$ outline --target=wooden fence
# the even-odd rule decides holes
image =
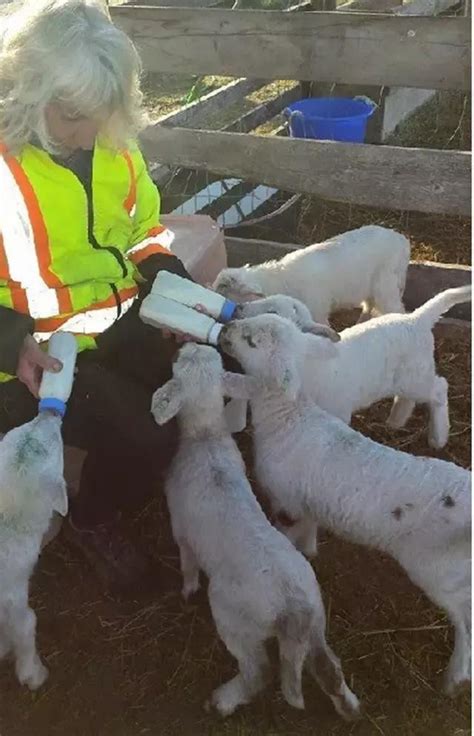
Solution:
[[[348,84],[391,86],[439,90],[468,90],[470,83],[470,19],[465,17],[432,17],[341,12],[316,12],[294,13],[270,11],[174,8],[127,6],[111,8],[115,22],[127,32],[139,47],[146,69],[163,73],[216,74],[263,80],[289,79]],[[173,115],[146,130],[143,139],[148,155],[155,160],[175,166],[198,168],[269,184],[287,191],[305,192],[341,201],[390,208],[461,214],[470,213],[470,174],[471,158],[469,153],[264,137],[170,127]],[[186,113],[177,112],[173,124],[185,125]],[[242,79],[234,84],[254,84]]]

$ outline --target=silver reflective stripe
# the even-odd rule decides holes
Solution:
[[[48,332],[38,331],[34,333],[35,339],[41,342],[49,339],[54,332],[61,331],[71,332],[75,334],[98,334],[103,332],[115,322],[117,318],[117,307],[113,306],[79,313],[69,318],[56,330]],[[130,308],[135,300],[134,296],[121,303],[121,315],[125,314]]]
[[[166,228],[164,231],[156,235],[148,237],[141,241],[132,248],[127,251],[127,257],[142,250],[150,245],[156,244],[169,250],[174,240],[175,236],[173,232]]]
[[[0,229],[3,239],[4,249],[11,279],[19,283],[26,293],[30,315],[34,318],[45,318],[58,315],[60,311],[56,291],[48,287],[41,275],[36,249],[35,237],[32,224],[29,217],[27,206],[22,193],[4,158],[0,155]]]

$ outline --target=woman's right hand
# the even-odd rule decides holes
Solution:
[[[58,360],[50,356],[40,348],[33,336],[27,335],[20,350],[16,375],[19,380],[25,384],[34,397],[38,398],[38,394],[43,371],[58,372],[62,369],[62,363]]]

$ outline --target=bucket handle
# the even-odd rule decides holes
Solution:
[[[285,108],[282,112],[282,116],[288,120],[288,125],[289,133],[290,137],[293,137],[291,129],[291,123],[293,118],[296,117],[300,118],[302,125],[304,134],[306,135],[305,118],[302,112],[298,110],[291,111],[289,108]]]
[[[358,95],[353,98],[353,99],[362,101],[372,108],[369,114],[369,116],[373,115],[375,111],[379,106],[376,102],[367,96],[363,95]]]

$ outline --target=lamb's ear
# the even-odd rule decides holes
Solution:
[[[52,480],[49,473],[45,472],[46,473],[40,473],[39,483],[39,487],[42,488],[44,493],[48,493],[49,495],[53,511],[57,512],[63,517],[67,516],[68,510],[68,498],[66,481],[62,478]]]
[[[239,302],[249,302],[257,300],[266,297],[266,294],[260,291],[250,291],[239,291]]]
[[[171,420],[180,411],[183,401],[183,397],[181,383],[178,379],[173,378],[154,392],[152,399],[151,411],[157,424],[162,425]]]
[[[296,361],[293,356],[286,355],[281,357],[273,355],[268,375],[273,379],[289,398],[295,400],[301,387],[301,379]]]
[[[66,517],[68,512],[68,503],[67,486],[65,481],[62,480],[49,486],[49,491],[52,496],[52,500],[53,510],[60,514],[61,516]]]
[[[314,357],[325,360],[337,357],[338,353],[338,349],[335,343],[325,337],[315,336],[311,335],[309,338],[309,354]]]
[[[341,338],[339,334],[329,326],[313,322],[310,322],[302,327],[302,332],[306,333],[310,333],[320,337],[324,337],[330,340],[335,343],[339,342]]]
[[[225,395],[234,399],[250,399],[259,391],[259,383],[256,378],[246,375],[229,372],[225,371],[223,375],[223,390]]]

